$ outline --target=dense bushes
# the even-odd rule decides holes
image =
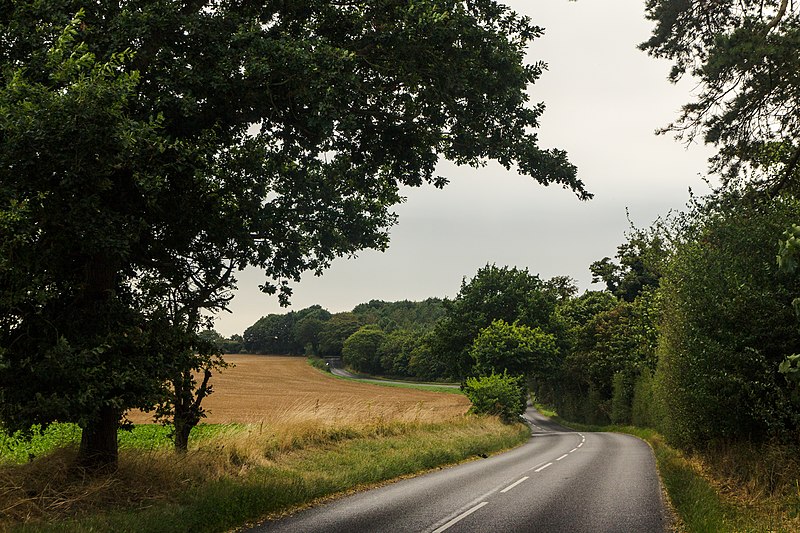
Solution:
[[[784,198],[771,201],[724,203],[707,207],[671,260],[663,282],[663,310],[655,388],[655,400],[665,408],[660,425],[668,438],[678,445],[694,445],[718,438],[754,438],[783,434],[797,427],[798,405],[792,401],[788,385],[777,370],[784,356],[796,350],[800,340],[791,303],[800,290],[797,278],[779,273],[775,259],[777,239],[790,222],[800,219],[800,203]]]
[[[487,376],[468,378],[462,387],[464,393],[472,403],[471,412],[478,414],[490,414],[499,416],[507,421],[512,421],[524,412],[527,399],[526,387],[522,376],[511,376],[504,372],[502,375],[493,373]]]
[[[561,414],[586,423],[630,423],[635,381],[640,374],[654,370],[656,365],[656,348],[658,336],[656,326],[660,299],[656,291],[646,286],[631,302],[614,298],[607,294],[607,298],[588,292],[580,298],[564,303],[558,311],[567,325],[564,362],[559,377],[558,391],[552,401]]]

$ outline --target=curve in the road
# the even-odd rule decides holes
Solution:
[[[379,384],[408,385],[421,388],[427,387],[436,388],[450,388],[457,389],[461,386],[457,384],[445,384],[423,383],[408,381],[396,381],[370,378],[354,374],[342,368],[332,367],[331,366],[330,371],[332,374],[340,377]]]
[[[250,531],[259,532],[343,532],[420,531],[440,533],[496,531],[521,532],[666,532],[668,521],[652,452],[647,444],[635,437],[609,433],[579,433],[559,426],[530,408],[525,415],[532,428],[532,438],[524,445],[503,454],[445,469],[350,496],[304,511],[283,519],[265,522]]]

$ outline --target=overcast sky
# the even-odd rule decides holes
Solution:
[[[708,191],[703,179],[710,150],[702,145],[686,147],[669,136],[656,136],[653,132],[675,118],[681,105],[689,100],[694,86],[689,81],[673,86],[666,79],[670,64],[650,58],[635,47],[649,36],[651,25],[644,17],[644,0],[505,0],[506,5],[529,16],[547,31],[529,49],[529,61],[544,60],[550,67],[530,90],[532,101],[547,104],[539,132],[540,147],[565,149],[595,199],[584,203],[564,189],[542,186],[530,179],[492,164],[480,169],[462,168],[442,162],[440,172],[451,181],[442,191],[431,187],[404,190],[407,201],[396,208],[400,223],[392,229],[388,252],[363,251],[356,259],[338,259],[322,277],[306,276],[294,289],[291,309],[280,308],[275,297],[260,293],[261,272],[252,269],[239,274],[239,287],[228,313],[220,314],[214,327],[224,335],[240,333],[262,316],[319,304],[332,312],[351,310],[355,305],[374,299],[390,301],[456,296],[463,277],[471,277],[486,263],[524,267],[546,279],[559,274],[574,277],[582,290],[591,287],[590,263],[606,256],[613,257],[629,226],[626,207],[635,226],[646,227],[658,216],[686,205],[689,187],[700,193]]]

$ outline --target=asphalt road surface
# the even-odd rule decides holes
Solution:
[[[506,453],[444,469],[336,500],[279,520],[266,522],[249,531],[258,532],[351,533],[368,532],[561,532],[580,533],[627,532],[646,533],[667,531],[668,523],[652,452],[647,444],[631,436],[608,433],[578,433],[551,422],[530,408],[525,416],[532,424],[532,437],[526,444]]]

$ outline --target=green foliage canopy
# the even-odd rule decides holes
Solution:
[[[375,325],[364,325],[346,339],[343,344],[342,351],[342,358],[345,364],[351,367],[357,371],[372,374],[378,374],[383,370],[380,357],[378,351],[380,347],[386,339],[386,333],[381,330],[379,326]]]
[[[554,335],[545,333],[540,329],[518,324],[509,324],[501,320],[496,320],[483,329],[475,339],[469,352],[475,363],[475,371],[477,375],[487,375],[505,373],[516,376],[530,376],[544,381],[552,378],[558,369],[560,363]]]
[[[702,132],[705,141],[716,146],[719,152],[712,160],[712,170],[725,173],[728,181],[741,180],[743,167],[766,170],[766,178],[774,190],[789,186],[797,191],[800,154],[800,65],[800,6],[787,0],[726,0],[710,2],[699,0],[647,0],[647,17],[656,23],[652,36],[640,46],[653,56],[672,60],[674,65],[669,79],[676,81],[687,72],[701,82],[695,101],[685,105],[678,121],[667,128],[689,141]]]
[[[563,284],[551,285],[524,269],[487,265],[480,269],[470,281],[463,279],[459,293],[453,300],[445,300],[445,316],[435,325],[431,339],[431,351],[450,368],[449,372],[455,377],[464,377],[471,374],[474,363],[469,351],[481,330],[491,325],[494,320],[501,320],[510,324],[517,322],[530,327],[540,327],[546,331],[551,329],[551,318],[556,305],[564,291]]]
[[[319,335],[320,343],[320,351],[322,355],[332,356],[337,357],[342,355],[342,351],[345,341],[363,325],[362,320],[352,312],[335,313],[324,325]]]
[[[678,248],[663,278],[662,319],[654,397],[664,408],[663,431],[672,441],[684,445],[695,445],[716,438],[755,438],[786,434],[795,430],[800,422],[798,406],[792,398],[791,387],[778,372],[778,366],[785,356],[795,352],[800,340],[791,304],[800,292],[800,281],[795,277],[780,272],[775,261],[775,238],[800,215],[800,206],[795,198],[785,197],[769,200],[744,199],[731,193],[720,201],[710,202],[694,214],[695,228]]]

